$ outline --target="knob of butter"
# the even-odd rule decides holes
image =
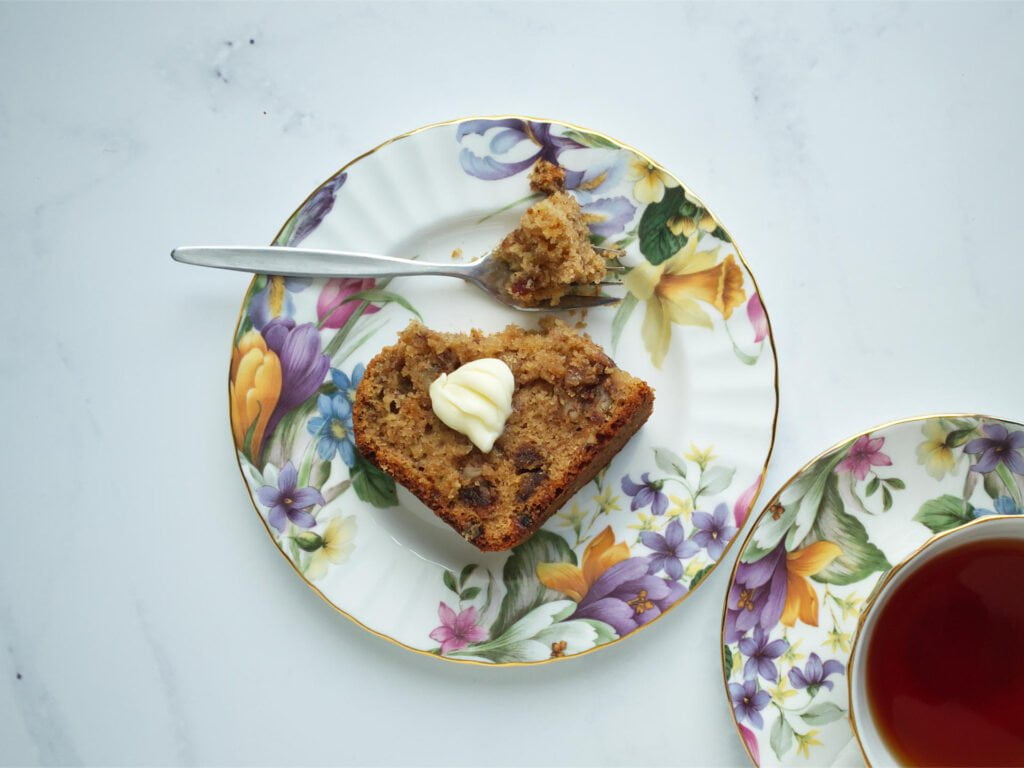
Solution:
[[[495,442],[502,433],[507,419],[512,411],[512,399],[515,383],[512,371],[502,360],[494,358],[484,358],[469,362],[450,374],[442,374],[430,385],[429,390],[433,411],[441,421],[451,428],[468,437],[472,443],[484,453],[490,452]]]

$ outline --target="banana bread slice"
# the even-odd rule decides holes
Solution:
[[[646,383],[621,370],[587,335],[579,335],[558,320],[546,317],[540,330],[529,331],[514,325],[490,336],[478,330],[465,334],[435,332],[414,321],[400,335],[396,345],[384,348],[369,364],[356,394],[353,417],[356,444],[363,456],[407,488],[453,528],[482,551],[505,550],[523,542],[609,461],[652,414],[654,392]],[[484,454],[460,433],[447,427],[433,412],[428,387],[437,377],[479,358],[499,358],[509,366],[515,379],[513,410],[491,452]]]

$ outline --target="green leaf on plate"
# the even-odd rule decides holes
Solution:
[[[470,563],[463,568],[459,575],[458,583],[460,587],[464,585],[478,566],[474,563]]]
[[[1002,481],[1008,495],[1019,500],[1019,495],[1016,482],[1007,465],[1001,461],[997,464],[996,473]]]
[[[719,493],[729,487],[735,474],[735,469],[726,467],[716,466],[705,471],[701,478],[701,483],[697,494],[704,493],[711,495]]]
[[[710,234],[714,237],[724,242],[732,243],[731,239],[727,232],[720,226],[717,226],[715,230]]]
[[[882,491],[883,505],[883,511],[888,511],[892,506],[893,502],[892,495],[888,487],[883,487]]]
[[[889,570],[891,566],[882,551],[869,541],[866,530],[859,520],[845,511],[843,502],[838,490],[838,482],[835,474],[830,474],[827,480],[818,515],[803,547],[816,541],[829,541],[839,546],[843,553],[812,578],[819,582],[841,585],[857,582],[876,572]]]
[[[323,488],[329,479],[331,472],[331,460],[315,462],[312,469],[309,480],[310,485],[316,488]]]
[[[610,139],[603,136],[599,136],[595,133],[589,133],[585,131],[579,131],[572,128],[568,128],[562,131],[562,135],[586,146],[591,146],[603,150],[617,150],[621,147]]]
[[[680,476],[685,479],[687,470],[684,461],[670,450],[666,448],[659,447],[654,449],[655,459],[656,464],[662,471]]]
[[[791,749],[794,739],[794,731],[780,711],[778,718],[773,725],[770,734],[770,744],[774,752],[779,759],[782,759],[783,755]]]
[[[876,475],[867,485],[865,491],[865,495],[868,497],[872,496],[878,489],[880,484],[880,479]]]
[[[621,147],[613,141],[604,137],[598,135],[572,129],[566,129],[561,135],[587,147],[596,148],[617,149]]]
[[[898,478],[888,478],[883,481],[891,488],[897,490],[904,490],[906,486],[905,482]]]
[[[669,259],[687,243],[688,238],[682,234],[675,235],[668,227],[669,220],[679,215],[681,207],[687,203],[683,189],[679,186],[666,189],[661,201],[647,206],[641,217],[638,228],[640,251],[651,264],[657,265]]]
[[[458,594],[458,590],[456,586],[455,577],[454,573],[451,571],[446,569],[443,573],[443,583],[449,590]]]
[[[732,654],[728,647],[729,646],[723,646],[723,658],[725,675],[726,681],[731,677],[733,666]]]
[[[378,304],[387,303],[397,303],[412,313],[418,318],[422,320],[420,313],[402,296],[396,293],[377,288],[357,292],[346,297],[342,304],[354,301],[365,301]]]
[[[819,726],[827,724],[839,719],[845,715],[846,711],[835,704],[830,702],[822,702],[811,706],[799,716],[810,726]]]
[[[975,428],[971,428],[954,430],[947,435],[945,442],[946,446],[951,447],[959,447],[967,442],[975,431]]]
[[[990,472],[983,475],[983,486],[986,493],[993,499],[997,498],[1004,493],[1003,484],[996,473]]]
[[[714,568],[714,564],[709,564],[695,574],[689,583],[688,590],[692,591]]]
[[[973,512],[973,506],[966,502],[958,496],[947,494],[925,502],[914,516],[914,520],[923,524],[934,533],[946,531],[960,526],[974,519]]]
[[[292,560],[296,565],[301,567],[301,557],[298,545],[294,538],[289,538],[288,544],[291,557]]]
[[[396,507],[398,503],[394,480],[364,459],[361,455],[356,453],[356,466],[351,472],[352,487],[360,499],[378,508]]]
[[[507,591],[503,599],[496,619],[490,630],[491,638],[499,637],[514,623],[542,604],[565,599],[564,595],[548,588],[540,582],[537,576],[537,566],[542,563],[577,563],[576,555],[563,538],[551,532],[540,530],[524,543],[514,548],[504,567],[503,580],[507,587]]]
[[[262,404],[261,401],[258,405],[257,414],[246,431],[243,442],[243,454],[257,461],[259,457],[254,457],[251,452],[252,448],[252,441],[256,427],[259,421],[262,410]]]
[[[247,314],[239,325],[235,338],[235,344],[237,344],[240,339],[253,328],[253,323],[251,319]]]
[[[304,531],[292,537],[294,542],[303,550],[308,552],[312,552],[321,548],[323,543],[322,537],[314,532],[310,531]]]
[[[617,347],[617,345],[625,326],[638,303],[638,301],[632,293],[627,293],[621,301],[612,321],[612,346],[613,352]]]
[[[466,601],[471,600],[477,596],[482,591],[480,587],[474,586],[475,587],[470,587],[462,591],[459,596],[461,601]]]

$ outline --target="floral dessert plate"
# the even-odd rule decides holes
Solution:
[[[459,537],[408,492],[363,459],[353,447],[351,402],[367,362],[415,317],[439,331],[499,330],[510,323],[533,326],[537,316],[515,312],[460,281],[431,277],[372,280],[304,280],[257,276],[247,292],[233,340],[229,388],[231,425],[243,478],[269,535],[300,576],[337,610],[372,632],[412,650],[450,660],[484,664],[534,663],[581,654],[628,637],[686,599],[725,554],[756,499],[773,442],[777,402],[776,365],[769,325],[755,282],[730,237],[701,200],[649,158],[607,137],[569,124],[514,117],[450,121],[405,134],[352,161],[315,190],[283,226],[274,243],[363,251],[444,263],[477,257],[496,245],[533,201],[527,175],[541,157],[565,167],[567,187],[581,202],[595,243],[626,249],[624,285],[608,289],[625,297],[619,306],[563,318],[584,328],[626,370],[647,380],[658,393],[654,415],[611,464],[528,541],[508,552],[482,554]]]
[[[723,617],[723,671],[734,720],[751,759],[759,766],[864,765],[849,722],[847,669],[853,636],[866,600],[883,576],[933,537],[987,515],[1021,514],[1024,495],[1024,425],[983,416],[963,414],[920,417],[880,426],[829,449],[800,470],[766,506],[746,538],[732,574]]]

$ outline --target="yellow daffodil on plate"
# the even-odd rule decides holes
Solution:
[[[690,325],[713,329],[712,320],[702,303],[714,309],[726,319],[746,300],[743,272],[732,253],[719,260],[720,246],[698,252],[698,238],[692,236],[675,255],[656,266],[646,260],[631,270],[624,279],[624,285],[635,299],[647,304],[641,332],[643,341],[654,365],[660,369],[668,352],[673,325]]]

